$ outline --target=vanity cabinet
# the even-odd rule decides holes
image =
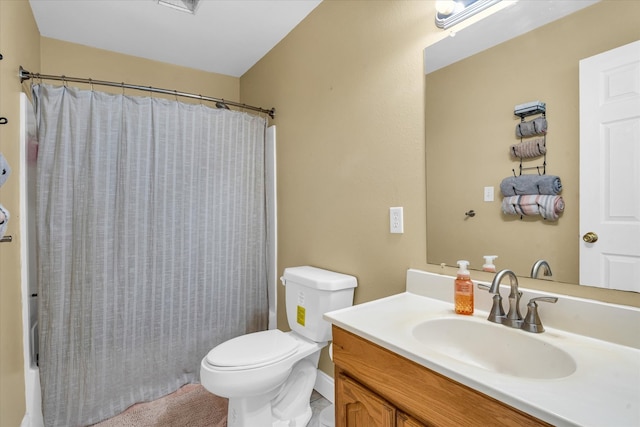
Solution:
[[[425,424],[419,422],[408,415],[396,409],[395,406],[386,401],[376,394],[361,385],[345,375],[341,375],[340,379],[337,383],[340,388],[339,392],[341,405],[344,410],[344,422],[337,424],[352,427],[362,427],[366,426],[373,427],[426,427]]]
[[[547,426],[551,425],[542,421],[450,379],[334,325],[333,330],[333,358],[335,365],[335,402],[337,427],[401,427],[497,425],[504,426]]]

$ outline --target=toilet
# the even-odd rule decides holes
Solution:
[[[305,427],[311,417],[310,398],[315,382],[320,351],[331,339],[331,324],[322,318],[324,313],[351,306],[357,281],[355,277],[310,266],[285,268],[281,281],[285,288],[286,310],[290,333],[275,329],[252,333],[237,337],[216,346],[202,359],[200,374],[201,383],[209,392],[228,399],[227,427]]]

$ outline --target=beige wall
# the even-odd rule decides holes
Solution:
[[[360,303],[403,291],[407,267],[426,267],[424,103],[424,81],[422,54],[428,32],[435,31],[433,2],[423,1],[325,1],[265,57],[241,78],[241,96],[244,103],[276,106],[278,174],[279,273],[286,267],[307,264],[355,275],[359,282],[354,301]],[[404,206],[405,234],[389,234],[389,208],[393,206]],[[287,325],[280,288],[278,325],[285,330]],[[332,368],[325,354],[320,367],[332,375]]]
[[[39,34],[27,0],[0,1],[0,52],[3,56],[0,66],[0,115],[8,119],[8,125],[0,125],[0,149],[12,168],[12,173],[8,180],[0,189],[0,203],[11,212],[11,218],[7,232],[14,240],[10,243],[0,243],[0,426],[19,426],[25,411],[23,357],[20,265],[20,247],[23,242],[19,230],[20,211],[19,184],[19,125],[20,119],[19,98],[21,87],[17,74],[20,65],[37,69],[40,65],[39,54]]]
[[[152,86],[166,89],[205,95],[235,101],[239,101],[239,90],[240,82],[238,78],[173,65],[62,41],[43,37],[41,41],[41,74],[60,75],[128,83],[136,85]],[[122,89],[103,86],[96,87],[97,90],[121,93]],[[149,93],[133,90],[126,90],[125,93],[134,96],[147,96]],[[187,98],[180,98],[180,102],[201,102]],[[44,81],[49,84],[60,84],[60,82]],[[156,93],[155,98],[164,96]],[[35,73],[39,70],[29,70]]]
[[[244,103],[276,106],[278,156],[279,272],[288,266],[309,264],[355,275],[359,282],[354,302],[360,303],[404,291],[406,269],[410,267],[454,274],[456,269],[443,269],[426,263],[426,238],[425,137],[425,79],[422,61],[424,47],[438,39],[438,31],[433,24],[434,14],[432,1],[325,1],[279,44],[241,78],[241,97]],[[534,283],[524,279],[525,286],[628,304],[640,304],[639,296],[552,282]],[[388,209],[392,206],[403,206],[405,211],[405,234],[390,234]],[[279,289],[279,326],[286,330],[283,290]],[[332,376],[332,366],[325,352],[321,360],[321,369]],[[507,124],[505,132],[510,137],[512,129],[511,110],[504,111]],[[527,99],[529,95],[507,102],[508,108]],[[491,280],[491,275],[478,273],[477,279]],[[446,222],[442,229],[451,230],[453,222]],[[465,124],[466,117],[460,117],[456,123]],[[476,71],[471,68],[463,71],[468,75]],[[465,241],[455,240],[461,247]]]
[[[430,263],[454,265],[457,259],[468,259],[477,270],[481,268],[484,255],[497,254],[497,268],[509,268],[526,277],[536,259],[545,259],[550,262],[555,280],[578,284],[579,262],[579,122],[578,64],[579,60],[640,39],[640,2],[611,1],[599,3],[515,39],[429,74],[426,80],[427,178],[428,257]],[[541,217],[521,217],[501,214],[500,182],[515,170],[519,174],[519,164],[509,153],[509,146],[518,142],[514,129],[520,118],[513,116],[513,106],[532,100],[546,101],[549,130],[547,137],[547,174],[560,176],[563,184],[562,195],[566,204],[564,213],[557,222],[544,221]],[[489,203],[482,200],[483,186],[494,186],[496,201]],[[524,160],[523,167],[543,165],[543,159]],[[463,213],[473,208],[477,216],[466,219]],[[523,173],[536,174],[531,169]]]

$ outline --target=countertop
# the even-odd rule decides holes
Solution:
[[[640,349],[630,345],[624,345],[603,339],[607,334],[607,324],[596,330],[596,338],[545,325],[545,333],[533,334],[519,330],[511,330],[515,333],[531,335],[558,347],[572,356],[576,363],[576,372],[564,378],[538,379],[515,377],[486,370],[457,360],[431,350],[428,345],[417,340],[412,333],[413,327],[426,320],[449,317],[461,317],[454,313],[452,302],[448,301],[453,285],[453,278],[414,270],[409,270],[407,292],[324,314],[325,320],[443,375],[545,421],[558,426],[605,426],[609,427],[640,426]],[[564,310],[568,307],[585,311],[602,312],[614,322],[621,317],[636,324],[627,325],[629,333],[636,334],[640,325],[640,310],[633,308],[589,301],[558,295],[567,304],[551,308],[552,304],[540,305],[541,317],[544,323],[546,314],[558,322],[562,316],[551,314],[555,310]],[[486,322],[490,301],[485,292],[476,289],[476,309],[473,316],[463,316],[472,322]],[[526,298],[554,295],[522,289],[524,293],[521,310],[525,307]],[[502,294],[506,304],[506,291],[503,286]],[[569,314],[566,319],[578,318]],[[502,325],[494,325],[499,328],[508,328]]]

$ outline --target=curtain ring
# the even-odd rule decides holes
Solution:
[[[125,89],[124,82],[121,82],[122,94],[124,97],[125,93]]]
[[[66,76],[62,75],[61,77],[63,82],[63,85],[66,89],[67,87],[67,85]]]
[[[174,89],[174,94],[176,102],[178,102],[178,95],[177,90]]]
[[[91,78],[89,78],[90,89],[93,93],[94,89],[93,83]]]

